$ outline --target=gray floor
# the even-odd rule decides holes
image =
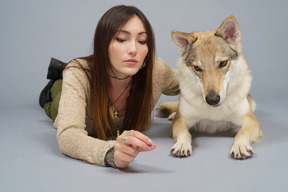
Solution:
[[[154,191],[182,191],[186,190],[197,191],[265,191],[270,192],[287,191],[288,161],[288,136],[287,121],[288,107],[287,103],[274,102],[258,104],[256,114],[262,127],[264,137],[254,145],[255,154],[253,158],[246,160],[234,160],[229,157],[229,151],[233,141],[233,137],[219,134],[217,135],[195,134],[193,138],[194,151],[191,157],[179,159],[169,155],[169,151],[174,141],[169,136],[169,128],[171,123],[165,119],[154,118],[152,128],[147,133],[158,146],[154,151],[140,154],[128,168],[123,170],[101,167],[69,158],[59,152],[55,135],[56,131],[52,126],[52,122],[47,118],[41,108],[35,105],[20,109],[0,110],[1,117],[0,148],[0,191],[89,191],[99,189],[107,189],[106,191]]]
[[[288,64],[288,40],[287,36],[288,26],[288,1],[284,0],[273,1],[253,0],[213,0],[197,1],[185,0],[173,1],[159,0],[155,1],[131,0],[60,0],[38,1],[32,0],[0,1],[0,54],[1,58],[0,85],[0,192],[67,191],[95,191],[100,189],[104,191],[186,191],[201,192],[217,191],[288,192],[287,180],[288,172],[288,104],[287,100],[288,92],[287,82]],[[101,15],[109,8],[119,4],[137,5],[146,15],[154,28],[156,41],[157,55],[169,63],[171,67],[176,68],[176,62],[180,54],[171,38],[171,29],[186,32],[216,29],[227,16],[234,15],[239,23],[242,37],[243,51],[253,76],[252,94],[257,103],[256,114],[263,130],[264,137],[254,145],[255,154],[253,158],[242,161],[233,160],[228,155],[233,142],[233,137],[221,134],[213,135],[194,133],[193,142],[194,150],[191,157],[179,159],[168,155],[174,142],[169,133],[171,122],[155,117],[151,128],[147,133],[158,146],[154,151],[140,154],[128,168],[123,170],[101,167],[70,158],[60,153],[56,138],[56,131],[38,104],[38,95],[47,82],[45,78],[50,58],[54,57],[64,61],[80,56],[90,55],[92,48],[92,44],[95,27]],[[175,98],[161,96],[160,101],[175,99]]]

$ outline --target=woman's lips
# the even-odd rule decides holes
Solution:
[[[139,62],[135,59],[128,59],[130,60],[125,60],[125,64],[126,63],[129,65],[135,65]]]

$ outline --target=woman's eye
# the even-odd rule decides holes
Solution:
[[[202,69],[201,68],[197,66],[193,66],[194,70],[198,72],[202,72]]]
[[[228,62],[228,60],[224,60],[226,61],[221,61],[219,65],[219,68],[222,68],[226,66]]]
[[[121,38],[118,38],[117,36],[116,40],[121,43],[124,42],[125,42],[125,40]]]
[[[147,41],[138,41],[139,43],[143,45],[147,43]]]

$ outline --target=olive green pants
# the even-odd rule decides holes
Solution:
[[[44,109],[48,117],[52,119],[52,120],[56,120],[55,119],[58,113],[58,109],[61,95],[62,89],[62,79],[58,79],[60,80],[55,81],[51,89],[51,92],[52,102],[47,103],[44,105]]]

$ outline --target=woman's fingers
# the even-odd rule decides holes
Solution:
[[[126,144],[127,145],[129,145],[135,148],[137,148],[142,152],[153,150],[156,146],[152,141],[151,144],[148,145],[137,137],[132,136],[128,136],[125,138]]]
[[[156,146],[151,139],[142,133],[137,131],[132,130],[130,131],[124,131],[123,133],[124,137],[122,137],[123,143],[125,143],[127,145],[131,145],[136,147],[141,151],[148,151],[152,150],[156,148]]]
[[[153,143],[153,142],[149,137],[138,131],[131,130],[130,132],[129,130],[129,136],[135,137],[144,142],[145,143],[147,144],[145,145],[152,145]]]

